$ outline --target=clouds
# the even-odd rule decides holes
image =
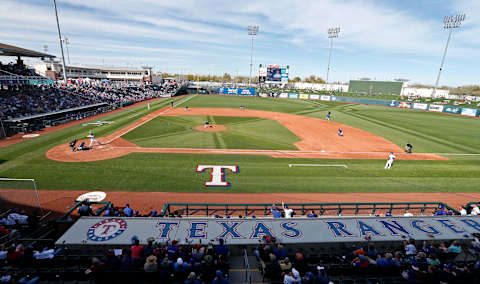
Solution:
[[[255,42],[255,61],[263,64],[280,63],[290,64],[300,77],[316,72],[320,65],[325,65],[328,49],[327,28],[341,25],[340,39],[336,40],[332,76],[338,80],[346,80],[356,73],[375,73],[375,66],[361,66],[362,60],[359,55],[368,58],[395,58],[381,62],[387,64],[393,74],[408,69],[397,65],[405,59],[427,62],[436,61],[441,54],[447,34],[442,30],[443,10],[423,12],[405,6],[408,2],[372,0],[307,0],[297,1],[289,0],[263,1],[256,0],[234,1],[205,0],[199,1],[188,0],[166,1],[144,0],[130,1],[108,0],[57,0],[62,31],[71,41],[71,57],[73,62],[98,64],[104,60],[110,64],[123,65],[127,62],[133,64],[148,61],[158,70],[188,68],[195,72],[202,72],[204,68],[218,73],[239,71],[240,75],[249,73],[249,40],[246,30],[247,24],[260,24],[260,33]],[[47,43],[52,53],[59,54],[52,1],[15,0],[1,0],[0,5],[0,16],[2,20],[1,39],[6,42],[38,50]],[[455,33],[455,41],[448,56],[460,61],[478,57],[480,22],[467,14],[466,27]],[[453,13],[463,10],[480,11],[480,3],[474,0],[459,0],[444,8]]]

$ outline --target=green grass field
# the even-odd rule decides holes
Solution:
[[[218,149],[265,149],[294,150],[298,149],[292,144],[301,140],[279,123],[273,120],[261,119],[253,117],[230,117],[208,116],[177,116],[175,117],[158,117],[123,136],[123,138],[136,144],[143,147],[189,148]],[[227,131],[217,132],[201,132],[194,129],[197,126],[202,126],[205,121],[209,121],[215,124],[223,125],[227,127]]]
[[[92,128],[97,136],[105,136],[132,123],[148,113],[169,105],[170,100],[162,100],[152,104],[151,109],[141,106],[102,118],[114,123],[93,128],[78,125],[0,149],[0,177],[23,178],[36,178],[40,189],[90,190],[172,191],[195,192],[380,192],[414,191],[433,192],[478,191],[480,184],[480,156],[448,156],[449,161],[395,161],[392,171],[384,171],[384,160],[348,160],[271,158],[266,156],[136,153],[105,161],[79,163],[64,163],[46,159],[45,154],[51,147],[67,142],[75,137],[85,137]],[[327,111],[331,111],[334,121],[357,127],[381,136],[402,147],[406,141],[411,141],[416,152],[472,154],[480,153],[479,119],[427,112],[381,107],[285,99],[215,96],[197,96],[178,106],[201,107],[228,107],[237,108],[241,105],[254,109],[292,113],[320,118],[324,118]],[[187,147],[253,149],[295,149],[293,145],[299,139],[277,122],[254,118],[222,117],[185,117],[159,117],[127,134],[124,138],[144,147]],[[238,165],[241,171],[235,174],[227,172],[227,180],[232,183],[230,188],[205,188],[202,183],[210,177],[209,172],[201,173],[194,172],[197,164]],[[207,118],[229,127],[228,131],[217,133],[194,132],[191,128],[202,123]],[[288,163],[346,164],[349,168],[289,168]],[[0,187],[8,187],[7,183],[0,183]],[[184,99],[174,98],[177,103]]]

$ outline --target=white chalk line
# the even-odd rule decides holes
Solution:
[[[347,165],[339,164],[288,164],[289,167],[323,167],[341,167],[349,169]]]
[[[113,138],[106,142],[104,143],[107,144],[108,144],[126,134],[148,122],[165,113],[172,109],[170,108],[168,108],[166,109],[158,114],[158,115],[150,117],[142,123],[141,123],[130,129],[126,131],[121,133]],[[197,96],[198,95],[193,95],[193,96],[185,98],[182,102],[182,100],[176,105],[180,105]],[[148,114],[144,117],[147,117],[151,115],[152,114]]]

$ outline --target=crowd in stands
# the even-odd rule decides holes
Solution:
[[[480,271],[479,250],[480,242],[477,237],[471,244],[460,245],[459,241],[443,242],[423,242],[419,243],[413,239],[407,239],[402,247],[385,246],[378,250],[372,242],[351,250],[346,249],[340,254],[333,253],[305,255],[301,252],[292,253],[286,249],[284,245],[277,243],[274,237],[264,237],[263,242],[254,250],[265,281],[275,283],[296,284],[300,283],[309,284],[320,284],[337,283],[338,279],[373,278],[371,282],[361,282],[365,283],[463,283],[473,283],[480,280]],[[390,279],[382,282],[381,277]]]
[[[142,245],[136,236],[133,236],[131,247],[120,250],[111,249],[107,250],[104,256],[99,258],[93,257],[91,266],[85,272],[93,279],[98,279],[102,278],[102,273],[106,273],[114,271],[141,271],[147,273],[147,278],[155,279],[159,283],[171,283],[200,284],[204,283],[223,284],[229,283],[228,279],[229,265],[229,250],[222,238],[217,245],[210,243],[201,246],[200,244],[179,246],[176,240],[170,241],[166,243],[156,243],[154,238],[148,238],[146,244]]]
[[[0,88],[0,120],[28,117],[33,115],[50,113],[62,110],[93,105],[99,103],[106,103],[120,105],[127,103],[133,103],[159,97],[166,94],[174,93],[176,89],[176,85],[172,84],[167,84],[164,86],[130,86],[126,83],[122,84],[105,82],[92,82],[79,85],[75,84],[63,85],[59,84],[43,85],[33,85],[11,86],[7,88]]]
[[[11,74],[23,76],[39,76],[35,71],[29,68],[25,65],[24,64],[14,63],[2,64],[2,62],[0,62],[0,71],[4,71],[5,72],[0,72],[0,75],[11,75]]]

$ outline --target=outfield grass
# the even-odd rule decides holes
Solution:
[[[251,117],[232,117],[210,116],[177,116],[173,117],[158,117],[128,133],[121,137],[142,147],[190,148],[219,149],[263,149],[294,150],[298,149],[292,144],[301,140],[282,125],[276,121]],[[205,121],[209,121],[214,124],[222,125],[227,127],[227,131],[217,132],[203,132],[195,130],[195,126],[202,126]]]
[[[262,156],[231,155],[171,154],[137,153],[110,160],[84,163],[63,163],[50,160],[45,157],[46,151],[56,145],[67,142],[75,137],[85,137],[92,128],[98,137],[107,135],[139,119],[146,114],[168,105],[171,100],[163,100],[151,104],[151,109],[141,106],[102,118],[115,123],[91,128],[78,125],[0,149],[0,177],[25,178],[36,178],[40,189],[87,190],[111,190],[213,192],[378,192],[416,191],[467,192],[477,191],[480,184],[480,156],[448,156],[452,160],[444,161],[396,161],[392,170],[384,171],[384,160],[342,160],[273,158]],[[384,137],[401,146],[408,140],[414,144],[414,150],[418,152],[480,153],[479,119],[418,111],[369,106],[284,99],[207,96],[197,96],[185,103],[192,107],[237,107],[242,104],[248,108],[293,113],[322,118],[331,110],[333,120],[360,128]],[[240,174],[227,173],[227,179],[232,185],[230,189],[206,188],[202,184],[210,177],[209,172],[195,173],[196,164],[240,165]],[[253,143],[248,132],[241,131],[251,123],[256,124],[271,123],[267,120],[213,117],[218,124],[230,124],[233,131],[238,126],[241,140],[238,145],[230,144],[230,139],[224,139],[225,147],[236,148],[246,148]],[[144,125],[148,128],[139,127],[133,133],[137,143],[157,143],[148,130],[149,124]],[[165,134],[181,132],[182,128],[175,119],[185,120],[192,125],[198,122],[197,117],[169,117],[171,129],[165,129]],[[287,167],[291,162],[300,163],[342,164],[348,165],[348,169],[341,168]],[[287,133],[260,133],[270,138],[291,135]],[[267,147],[271,140],[258,146]],[[284,140],[287,145],[294,142]],[[151,125],[158,123],[156,118]]]

